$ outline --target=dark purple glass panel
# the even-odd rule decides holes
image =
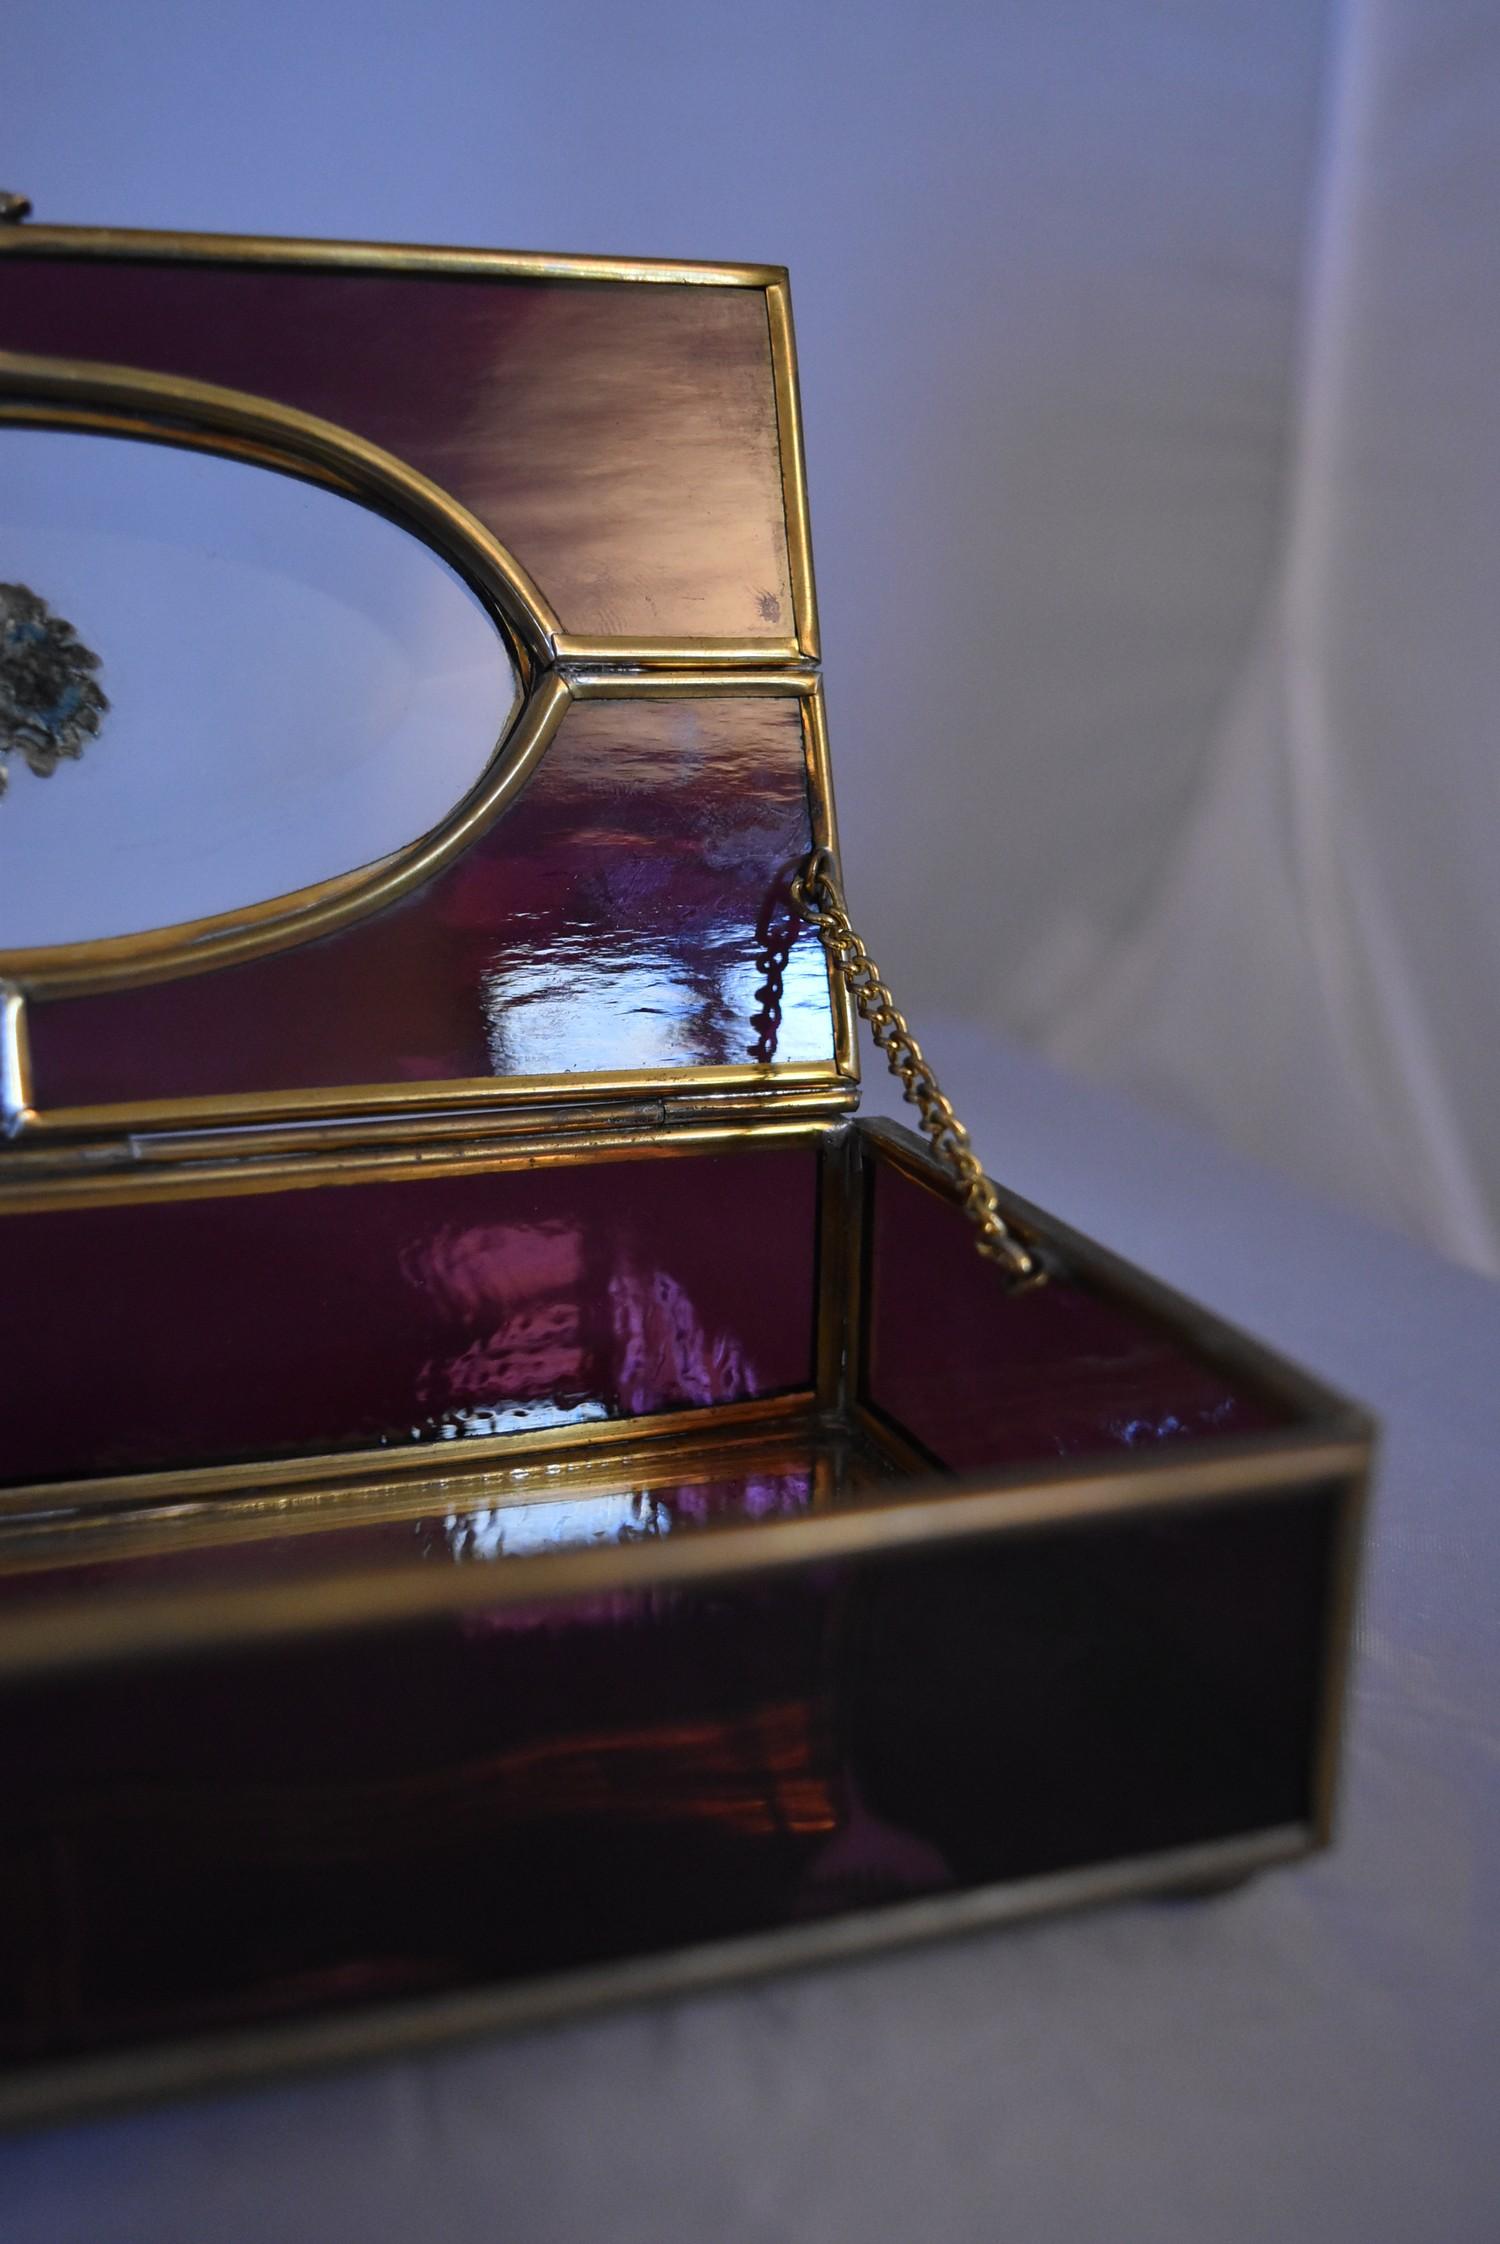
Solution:
[[[530,1979],[538,1975],[1297,1822],[1307,1817],[1333,1505],[1318,1492],[1150,1522],[1119,1520],[728,1585],[643,1591],[579,1607],[542,1608],[51,1683],[0,1709],[0,2055],[10,2063],[349,2005]]]
[[[971,1228],[953,1201],[877,1156],[872,1164],[869,1293],[864,1390],[871,1403],[955,1472],[968,1473],[1027,1462],[1251,1433],[1282,1421],[1266,1397],[1235,1383],[1222,1368],[1191,1353],[1179,1336],[1144,1313],[1058,1277],[1033,1292],[1009,1293],[998,1271],[975,1253]]]
[[[221,266],[81,262],[14,256],[0,261],[0,344],[11,350],[101,360],[247,390],[336,422],[397,455],[461,500],[513,551],[572,633],[784,639],[794,632],[765,296],[757,289],[656,284],[544,282]]]
[[[803,1150],[635,1161],[16,1215],[1,1222],[0,1356],[6,1363],[6,1406],[0,1418],[0,1478],[14,1481],[211,1462],[229,1458],[428,1441],[735,1402],[810,1384],[812,1353],[815,1156]]]
[[[576,703],[520,801],[458,862],[400,905],[331,937],[246,965],[114,994],[33,1005],[30,1029],[38,1102],[45,1108],[262,1091],[580,1071],[831,1060],[832,1031],[826,970],[815,934],[790,911],[788,877],[811,843],[801,717],[795,698]]]

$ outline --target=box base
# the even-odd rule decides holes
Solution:
[[[817,1345],[805,1388],[400,1453],[235,1466],[227,1475],[100,1482],[11,1514],[0,1539],[0,2117],[241,2077],[268,2064],[315,2063],[1131,1892],[1207,1890],[1324,1841],[1365,1434],[1294,1373],[1026,1211],[1022,1219],[1062,1272],[1038,1296],[1009,1296],[917,1152],[869,1132],[825,1145],[817,1201]]]

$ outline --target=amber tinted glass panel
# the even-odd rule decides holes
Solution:
[[[937,1461],[959,1472],[1251,1433],[1280,1422],[1282,1413],[1265,1397],[1215,1363],[1193,1354],[1180,1333],[1140,1309],[1058,1274],[1039,1290],[1011,1293],[996,1268],[975,1254],[972,1231],[951,1199],[877,1155],[871,1162],[867,1318],[864,1393],[875,1408],[922,1444]]]
[[[0,1319],[8,1391],[0,1431],[0,1478],[18,1481],[302,1451],[405,1444],[704,1407],[807,1386],[811,1375],[816,1178],[811,1151],[627,1162],[8,1216],[0,1225],[6,1277]]]
[[[475,512],[528,570],[572,634],[785,639],[794,634],[765,295],[752,288],[533,281],[13,257],[0,262],[0,345],[15,351],[109,361],[256,393],[340,424],[405,460]]]
[[[44,1108],[259,1091],[589,1070],[832,1060],[828,980],[816,936],[792,914],[788,880],[811,835],[800,702],[795,697],[575,703],[525,793],[458,862],[405,901],[340,933],[242,967],[109,995],[33,1005],[30,1026],[37,1101]]]
[[[459,1623],[53,1684],[0,1711],[0,2049],[13,2062],[377,2000],[519,1982],[543,1974],[1298,1822],[1307,1816],[1332,1503],[1318,1493],[814,1569],[732,1587],[644,1591],[570,1606],[474,1615]]]

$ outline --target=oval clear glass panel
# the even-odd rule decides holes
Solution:
[[[520,708],[521,682],[501,632],[477,596],[433,549],[382,516],[326,488],[231,458],[121,436],[0,426],[0,872],[0,950],[94,942],[235,912],[338,879],[407,847],[441,823],[481,777]]]

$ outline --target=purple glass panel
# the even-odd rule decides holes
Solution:
[[[1,1224],[0,1356],[6,1363],[6,1406],[0,1421],[0,1478],[16,1481],[217,1461],[225,1458],[428,1441],[733,1402],[809,1385],[812,1356],[815,1157],[810,1150],[754,1155],[685,1157],[8,1216]]]
[[[962,1550],[913,1551],[754,1582],[642,1591],[612,1601],[312,1642],[50,1683],[0,1708],[0,2059],[11,2062],[538,1975],[1299,1821],[1307,1815],[1332,1506],[1315,1492],[1151,1523],[1111,1520]]]
[[[496,1968],[505,1975],[648,1945],[664,1919],[729,1931],[751,1914],[784,1912],[803,1865],[837,1819],[823,1680],[827,1589],[802,1585],[725,1602],[648,1592],[598,1613],[539,1609],[531,1627],[424,1629],[343,1645],[291,1645],[275,1658],[117,1676],[112,1709],[83,1686],[47,1694],[13,1756],[0,1749],[10,1806],[0,1844],[0,2053],[57,2037],[66,2046],[227,2015],[272,2016],[307,2005],[450,1986]],[[64,1883],[77,1880],[88,1895],[64,1923]],[[53,1991],[70,1968],[77,1974],[63,2015]]]
[[[11,350],[102,360],[247,390],[339,423],[395,454],[459,498],[512,550],[573,633],[785,639],[794,632],[765,296],[758,289],[655,284],[544,282],[222,266],[82,262],[14,256],[0,261],[0,344]]]
[[[877,1156],[871,1167],[872,1227],[865,1391],[869,1400],[947,1466],[961,1473],[1052,1458],[1251,1433],[1281,1421],[1265,1397],[1234,1384],[1222,1368],[1189,1353],[1181,1339],[1145,1315],[1059,1278],[1034,1292],[1010,1294],[995,1268],[975,1254],[971,1229],[952,1201]]]
[[[30,1031],[38,1101],[45,1108],[270,1090],[593,1070],[829,1061],[833,1043],[827,977],[816,935],[791,914],[787,881],[811,842],[801,717],[795,698],[575,703],[526,792],[461,860],[393,909],[330,937],[239,967],[108,995],[32,1005]],[[766,973],[773,949],[786,963]]]

